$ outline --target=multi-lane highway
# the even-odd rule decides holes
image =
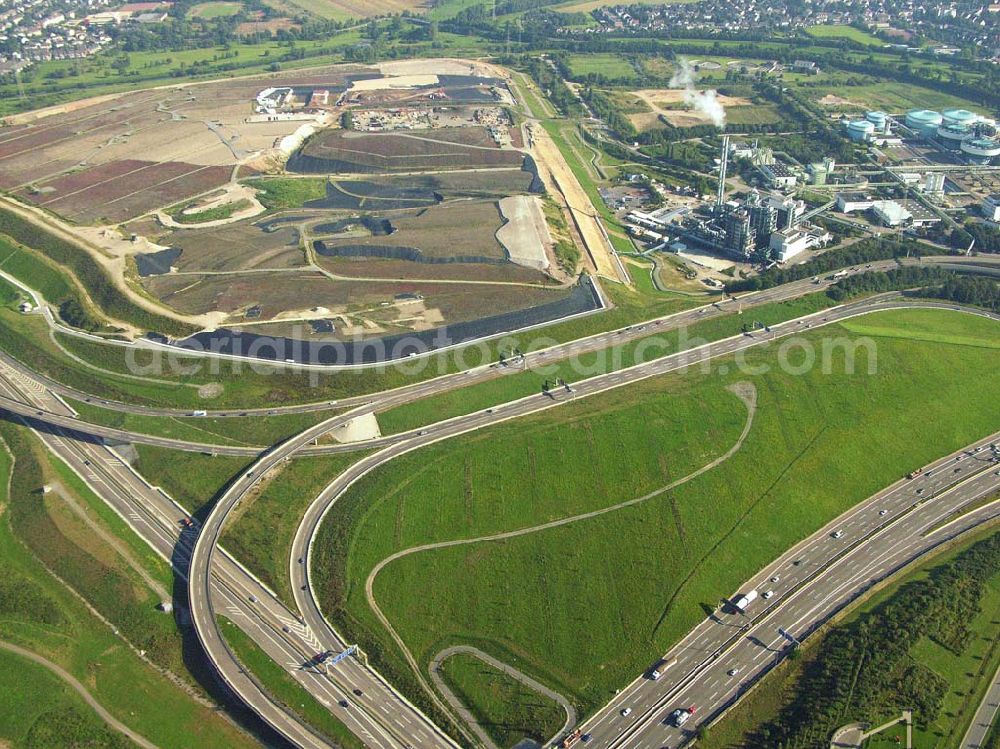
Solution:
[[[960,745],[960,749],[980,749],[985,746],[986,739],[991,729],[1000,731],[1000,725],[997,721],[997,717],[1000,712],[1000,668],[993,676],[992,680]]]
[[[342,721],[369,746],[402,749],[409,745],[434,746],[429,739],[435,728],[405,721],[409,707],[382,679],[373,678],[357,662],[349,659],[334,669],[322,669],[310,664],[320,650],[320,643],[308,627],[223,549],[219,549],[213,564],[212,588],[217,604],[216,613],[230,619]],[[162,492],[146,483],[115,450],[96,440],[81,439],[88,425],[75,422],[73,433],[57,427],[38,431],[38,436],[49,450],[61,459],[141,537],[170,564],[181,580],[188,580],[191,551],[199,531],[195,520],[190,528],[185,525],[190,513]],[[330,742],[275,702],[253,676],[240,670],[237,692],[262,718],[299,747],[330,747]],[[17,387],[7,379],[0,379],[0,393],[57,415],[65,406],[40,383],[19,382]]]
[[[590,736],[589,746],[643,749],[680,746],[692,738],[698,727],[711,721],[787,654],[792,644],[779,629],[800,641],[862,593],[918,557],[971,528],[1000,517],[1000,502],[991,502],[963,515],[961,510],[1000,489],[1000,454],[992,448],[1000,433],[927,466],[921,475],[900,481],[866,500],[791,549],[731,594],[730,601],[753,589],[761,595],[742,614],[730,604],[721,606],[663,657],[669,666],[657,681],[643,674],[583,725],[582,731]],[[693,706],[695,711],[681,728],[671,724],[671,712]]]
[[[706,359],[730,354],[813,327],[821,326],[879,309],[899,307],[899,303],[883,302],[866,302],[827,311],[772,327],[770,332],[752,336],[737,336],[651,362],[575,383],[573,393],[561,396],[559,400],[541,395],[529,397],[491,409],[437,423],[426,428],[422,434],[364,458],[336,478],[307,509],[293,541],[290,570],[297,606],[305,622],[323,638],[339,638],[323,616],[311,582],[310,572],[311,546],[326,512],[351,485],[366,474],[397,456],[438,440],[444,439],[504,420],[521,416],[555,406],[572,398],[590,395],[656,375],[678,370]],[[422,679],[422,672],[417,664],[411,662],[411,666]]]

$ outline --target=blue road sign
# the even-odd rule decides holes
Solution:
[[[332,658],[329,662],[329,665],[333,665],[355,653],[357,649],[357,645],[352,645],[346,649],[346,650]]]

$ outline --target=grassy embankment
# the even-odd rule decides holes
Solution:
[[[364,456],[364,451],[350,454],[303,458],[284,464],[279,473],[266,478],[262,486],[258,486],[233,514],[224,531],[221,541],[224,546],[287,604],[294,605],[288,573],[292,540],[306,508],[333,479],[349,466]]]
[[[412,555],[393,563],[376,581],[375,593],[384,611],[422,664],[448,643],[472,642],[502,658],[517,658],[517,665],[591,710],[643,669],[751,574],[798,539],[912,469],[998,428],[1000,404],[976,384],[994,376],[994,350],[983,345],[957,345],[884,337],[877,340],[877,373],[844,376],[842,354],[833,354],[831,375],[817,367],[799,376],[776,369],[773,350],[748,354],[750,366],[770,365],[770,371],[752,375],[732,372],[732,362],[718,362],[710,375],[691,373],[658,378],[407,454],[358,482],[332,509],[315,548],[326,611],[402,684],[413,682],[367,606],[362,585],[373,564],[395,551],[423,543],[522,528],[634,498],[684,475],[732,446],[745,414],[724,385],[748,378],[759,388],[759,408],[747,443],[726,463],[656,500],[594,519],[498,543],[475,544]],[[930,325],[955,313],[913,310],[890,322],[873,315],[871,324]],[[964,337],[982,343],[997,339],[996,322],[965,316]],[[850,332],[836,327],[807,336],[813,341]]]
[[[333,415],[336,408],[313,412],[240,417],[237,411],[234,416],[220,417],[191,417],[149,416],[110,410],[94,404],[66,398],[67,402],[80,414],[81,420],[88,422],[146,434],[209,444],[252,446],[266,447],[281,441]]]
[[[136,649],[145,649],[147,661],[173,671],[191,684],[211,683],[207,674],[194,675],[188,670],[185,649],[192,644],[183,639],[172,616],[154,610],[165,588],[169,596],[173,582],[168,566],[66,468],[48,457],[26,430],[7,423],[0,424],[0,435],[15,458],[13,468],[7,450],[0,450],[0,558],[5,572],[0,577],[0,637],[40,654],[70,671],[111,714],[161,747],[256,745],[253,740],[137,656]],[[10,706],[31,705],[21,713],[0,712],[0,721],[12,734],[41,736],[43,746],[71,746],[51,737],[50,727],[66,722],[68,738],[74,735],[70,728],[78,725],[81,731],[100,730],[95,718],[75,713],[75,701],[65,699],[59,691],[37,695],[39,680],[26,671],[11,679],[0,676],[2,693]],[[48,483],[54,490],[42,495],[39,487]],[[82,596],[103,620],[78,598]]]
[[[542,745],[561,728],[565,720],[565,713],[557,703],[534,691],[490,665],[467,653],[457,653],[442,663],[441,676],[456,696],[476,717],[479,723],[500,748],[512,747],[526,737]]]
[[[277,366],[195,358],[129,348],[57,334],[58,346],[49,338],[44,321],[36,316],[22,316],[8,305],[0,309],[0,347],[31,368],[65,384],[107,398],[152,405],[163,405],[181,408],[248,408],[265,403],[276,405],[331,400],[393,388],[498,359],[502,344],[497,341],[433,355],[421,371],[412,373],[398,366],[331,373],[306,373]],[[570,340],[691,307],[699,302],[685,297],[666,294],[648,294],[611,284],[607,292],[617,306],[609,311],[550,325],[512,338],[502,345],[504,349],[520,344],[523,351]],[[198,393],[202,385],[221,385],[221,392],[207,399]]]
[[[730,315],[697,323],[684,329],[652,334],[644,338],[615,348],[584,355],[538,370],[519,371],[515,368],[504,377],[418,400],[380,413],[378,418],[382,432],[388,434],[409,430],[446,418],[462,415],[507,401],[541,392],[542,384],[560,377],[569,382],[626,367],[668,354],[741,333],[742,325],[755,320],[769,325],[822,310],[834,304],[824,293],[808,295],[797,300],[763,305],[742,316]]]
[[[146,330],[152,330],[171,335],[183,335],[194,331],[193,327],[168,317],[147,310],[137,305],[113,283],[106,270],[87,252],[25,220],[11,211],[0,208],[0,236],[33,251],[36,260],[25,270],[42,272],[47,288],[53,288],[52,271],[57,263],[70,273],[86,292],[87,300],[76,295],[82,308],[81,312],[89,317],[107,316]],[[26,272],[23,278],[18,275],[19,266],[15,263],[10,273],[27,285],[33,286],[36,276],[34,272]],[[47,270],[41,268],[39,255],[50,261]],[[75,286],[70,280],[64,277],[62,283],[69,287]]]

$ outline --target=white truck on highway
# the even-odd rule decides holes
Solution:
[[[758,590],[752,590],[745,594],[738,596],[733,603],[734,607],[740,612],[744,612],[747,608],[758,596]]]
[[[657,664],[653,667],[649,673],[649,678],[654,681],[658,680],[667,670],[671,666],[676,662],[676,658],[669,661],[664,658],[657,662]]]

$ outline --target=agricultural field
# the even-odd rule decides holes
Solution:
[[[270,0],[267,4],[286,12],[292,12],[297,15],[303,12],[307,14],[330,20],[344,20],[413,12],[419,13],[426,10],[431,4],[423,0],[374,0],[374,2],[362,2],[358,0]]]
[[[242,4],[238,2],[230,2],[221,0],[217,2],[205,2],[196,4],[191,7],[187,14],[189,18],[208,20],[219,18],[234,16],[243,10]]]
[[[594,53],[588,54],[570,55],[568,61],[569,66],[575,80],[585,79],[588,75],[600,75],[610,79],[630,80],[637,77],[636,71],[632,64],[624,57],[609,53]]]
[[[821,85],[805,89],[809,96],[815,100],[822,106],[833,111],[859,111],[877,109],[897,114],[913,108],[942,109],[952,107],[966,108],[977,111],[982,109],[981,105],[958,96],[900,82],[873,82],[851,87],[836,83],[827,86]]]
[[[408,671],[371,611],[362,582],[379,559],[416,545],[514,530],[617,505],[683,477],[732,447],[748,418],[753,418],[748,438],[726,462],[655,499],[596,517],[494,543],[477,543],[407,555],[374,580],[374,597],[419,664],[446,646],[470,642],[526,671],[590,711],[643,669],[761,565],[839,513],[915,467],[996,429],[1000,404],[972,384],[990,375],[994,353],[980,346],[906,338],[907,326],[952,325],[948,311],[916,311],[864,318],[872,326],[897,328],[899,336],[876,336],[878,364],[875,374],[843,375],[843,360],[836,356],[830,373],[787,374],[774,367],[774,353],[758,350],[747,358],[751,365],[771,365],[770,371],[753,376],[724,370],[666,376],[448,442],[440,443],[400,458],[358,482],[331,511],[315,547],[325,610],[372,651],[385,653],[383,667],[405,678]],[[996,322],[962,317],[965,340],[996,340]],[[726,387],[740,381],[751,381],[759,396],[753,417]],[[833,327],[823,334],[848,337],[848,329]],[[836,485],[816,479],[837,474]]]
[[[559,12],[568,13],[578,12],[583,13],[589,13],[601,7],[609,6],[617,4],[617,0],[568,0],[570,1],[556,6],[556,8]],[[695,2],[698,0],[639,0],[639,4],[653,4],[657,5],[664,4],[668,5]]]
[[[874,36],[852,26],[844,25],[817,25],[806,28],[806,33],[810,36],[822,39],[832,38],[837,39],[846,39],[866,46],[877,47],[883,47],[886,43]]]

